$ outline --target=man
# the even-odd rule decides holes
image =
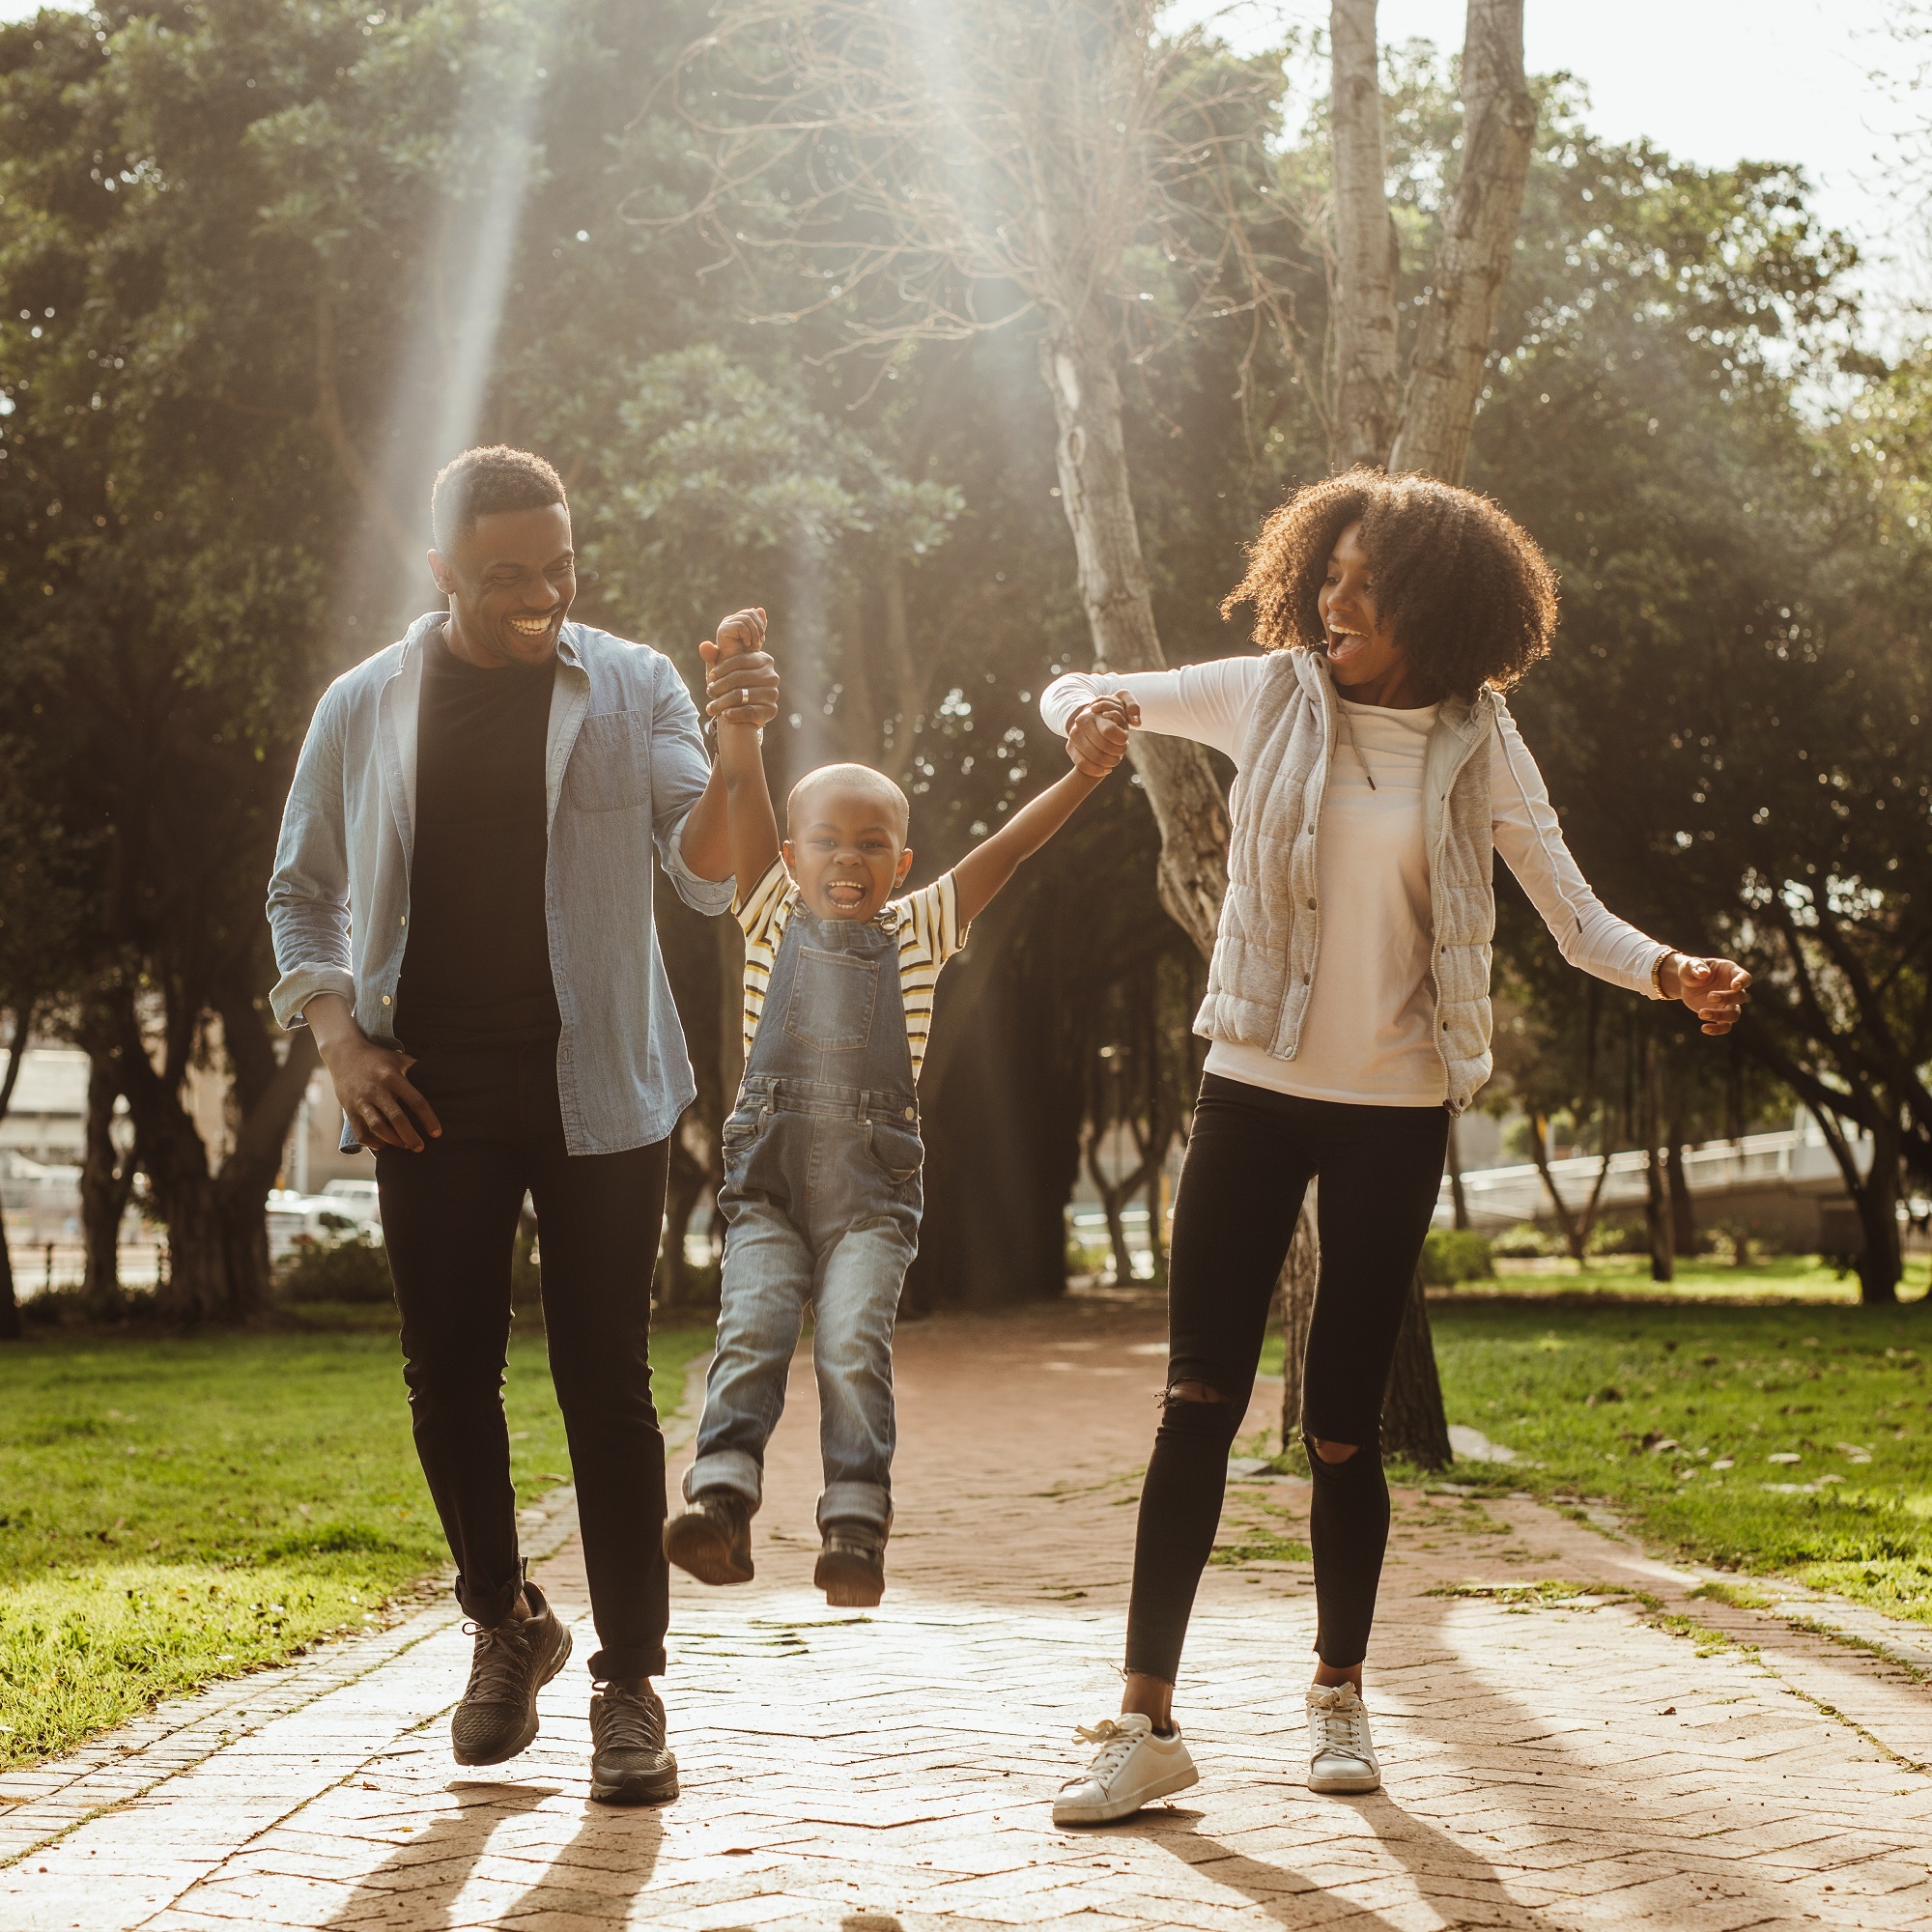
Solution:
[[[661,1234],[668,1136],[696,1089],[652,926],[651,849],[685,902],[713,915],[728,908],[732,864],[723,781],[710,770],[695,707],[674,667],[659,653],[566,620],[577,586],[570,517],[560,478],[539,456],[500,447],[468,450],[436,478],[429,566],[448,604],[331,685],[316,709],[286,809],[269,907],[280,979],[271,998],[282,1024],[310,1026],[345,1114],[344,1148],[373,1148],[418,1453],[458,1570],[457,1594],[475,1630],[472,1672],[450,1727],[460,1764],[498,1764],[534,1740],[537,1691],[567,1661],[571,1636],[520,1563],[502,1396],[514,1236],[526,1189],[538,1210],[549,1358],[570,1442],[594,1624],[592,1797],[609,1802],[659,1803],[678,1790],[662,1704],[649,1681],[666,1667],[665,1451],[650,1392],[649,1285]],[[774,716],[778,681],[769,657],[754,649],[734,657],[726,689],[745,722]]]

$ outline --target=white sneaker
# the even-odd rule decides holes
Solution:
[[[1104,1823],[1127,1817],[1147,1804],[1197,1784],[1200,1776],[1177,1725],[1165,1738],[1154,1733],[1149,1717],[1139,1714],[1126,1714],[1090,1728],[1077,1727],[1076,1736],[1100,1747],[1084,1775],[1064,1784],[1054,1802],[1052,1818],[1055,1825]]]
[[[1310,1686],[1306,1695],[1311,1752],[1308,1789],[1323,1793],[1364,1793],[1378,1790],[1381,1778],[1371,1737],[1368,1714],[1353,1684],[1346,1683],[1331,1687]]]

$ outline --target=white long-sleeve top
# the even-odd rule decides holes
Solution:
[[[1432,978],[1433,924],[1421,786],[1425,753],[1436,707],[1395,711],[1338,698],[1339,722],[1317,843],[1318,891],[1323,911],[1316,968],[1298,1051],[1289,1062],[1257,1047],[1213,1041],[1205,1065],[1222,1077],[1305,1097],[1381,1106],[1436,1106],[1446,1099],[1446,1070],[1435,1040]],[[1493,842],[1549,926],[1566,960],[1614,984],[1651,996],[1653,966],[1669,950],[1608,912],[1595,896],[1568,849],[1537,766],[1510,717],[1499,714],[1490,747]],[[1266,659],[1244,655],[1161,672],[1062,675],[1043,692],[1040,707],[1045,724],[1064,736],[1073,712],[1095,697],[1125,690],[1141,707],[1141,728],[1203,742],[1238,762]]]

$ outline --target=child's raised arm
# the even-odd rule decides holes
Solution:
[[[1118,699],[1104,700],[1104,707],[1119,706],[1114,725],[1106,731],[1104,747],[1090,756],[1068,752],[1079,759],[1078,766],[1019,810],[1006,824],[972,850],[953,869],[958,922],[963,929],[1009,881],[1020,864],[1039,849],[1064,826],[1087,796],[1099,786],[1125,752],[1128,725],[1137,721],[1137,710],[1123,695]]]
[[[720,625],[716,640],[699,646],[707,670],[707,710],[717,721],[718,762],[724,783],[731,852],[739,903],[743,903],[781,854],[781,839],[762,758],[762,724],[777,713],[775,705],[743,703],[749,693],[734,688],[727,668],[732,658],[765,649],[765,611],[750,609],[728,617]]]

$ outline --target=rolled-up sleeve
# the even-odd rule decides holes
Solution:
[[[1508,711],[1498,704],[1492,749],[1492,800],[1494,844],[1545,921],[1567,962],[1606,981],[1656,999],[1653,968],[1671,950],[1609,912],[1597,897],[1569,850],[1539,770]]]
[[[653,836],[662,867],[685,904],[707,916],[720,916],[730,910],[735,887],[734,879],[709,880],[696,875],[686,863],[680,845],[685,822],[708,784],[711,767],[695,704],[669,658],[660,658],[653,720],[652,763]]]
[[[278,975],[270,1002],[277,1021],[287,1029],[302,1025],[306,1004],[320,992],[339,993],[353,1005],[355,993],[351,944],[349,885],[342,773],[341,706],[333,691],[324,694],[305,738],[284,812],[267,907]]]

